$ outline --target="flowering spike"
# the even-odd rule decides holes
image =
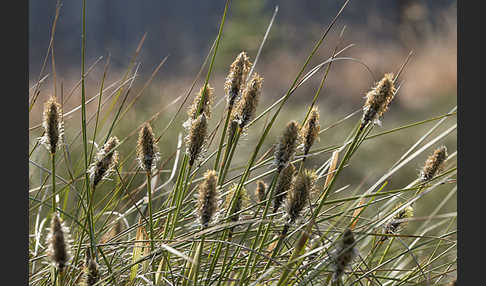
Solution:
[[[287,125],[283,135],[280,139],[279,143],[277,144],[276,149],[274,154],[275,158],[275,164],[277,167],[277,171],[280,172],[286,167],[287,167],[289,163],[292,159],[295,153],[299,140],[299,127],[297,121],[290,121]]]
[[[216,199],[216,190],[218,178],[215,170],[208,170],[204,176],[204,181],[198,186],[199,192],[198,206],[197,211],[201,225],[206,228],[211,220],[216,211],[217,207]]]
[[[140,131],[138,140],[137,149],[137,157],[141,168],[147,172],[150,172],[154,168],[159,157],[157,150],[157,147],[152,129],[149,123],[146,123]]]
[[[189,156],[189,165],[192,166],[196,161],[199,157],[204,145],[206,141],[207,129],[207,121],[205,113],[202,113],[196,120],[192,121],[192,123],[189,130],[189,134],[185,138],[187,146],[187,150],[186,151]]]
[[[374,86],[372,90],[367,93],[366,97],[367,99],[363,108],[364,114],[363,112],[362,122],[360,128],[361,130],[368,122],[372,121],[378,123],[382,116],[387,111],[390,104],[394,97],[396,90],[394,86],[393,77],[393,73],[388,73]]]
[[[226,79],[224,87],[227,95],[227,99],[229,108],[232,108],[234,104],[237,100],[240,92],[242,90],[242,86],[245,82],[250,69],[252,65],[247,55],[244,51],[239,54],[231,65],[229,73]]]
[[[444,162],[448,156],[447,152],[447,148],[444,146],[442,146],[437,149],[436,149],[432,155],[430,155],[426,161],[424,166],[421,172],[421,180],[425,182],[430,180],[438,173],[443,169]]]
[[[63,126],[61,105],[57,101],[56,97],[52,96],[44,105],[43,120],[43,125],[45,132],[44,136],[40,137],[40,143],[44,145],[48,150],[51,154],[55,154],[57,149],[60,145],[60,141],[62,141],[63,134],[64,130]]]
[[[118,162],[118,151],[111,151],[119,145],[119,139],[115,136],[110,138],[98,152],[96,156],[96,159],[91,166],[89,170],[93,182],[93,186],[96,187],[101,180],[109,177]]]
[[[239,119],[240,128],[243,128],[253,119],[259,99],[261,92],[263,80],[261,76],[256,73],[254,73],[252,77],[246,86],[242,94],[242,98],[239,102],[238,106],[235,111],[236,119]]]

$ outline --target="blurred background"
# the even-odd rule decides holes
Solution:
[[[456,1],[384,0],[350,1],[309,67],[328,59],[339,42],[339,49],[351,44],[356,45],[345,52],[343,56],[355,58],[366,64],[373,73],[354,61],[340,61],[333,65],[317,103],[321,114],[321,130],[363,106],[365,93],[385,72],[397,72],[411,50],[415,53],[400,79],[403,84],[383,122],[383,127],[377,127],[375,131],[379,132],[448,113],[456,104],[457,18]],[[87,66],[92,65],[100,56],[104,57],[87,76],[87,93],[89,98],[98,93],[106,57],[110,54],[110,65],[105,87],[122,77],[142,36],[148,33],[136,63],[141,63],[130,99],[136,96],[162,59],[168,55],[166,62],[114,132],[122,139],[155,113],[163,110],[162,114],[153,124],[156,134],[164,129],[182,101],[167,107],[168,103],[187,92],[202,64],[217,34],[224,7],[224,1],[157,1],[99,0],[87,2]],[[246,50],[253,61],[277,4],[279,9],[255,70],[265,78],[262,99],[257,110],[258,115],[286,92],[319,37],[343,4],[344,0],[315,1],[235,0],[231,3],[210,83],[215,88],[216,102],[224,96],[223,84],[231,62],[240,51]],[[366,142],[348,170],[344,184],[350,184],[356,189],[360,184],[371,185],[411,146],[435,124],[429,123]],[[60,94],[62,81],[65,94],[73,88],[81,75],[81,1],[63,1],[54,39],[56,82],[56,94]],[[57,1],[29,1],[29,61],[30,87],[36,83],[48,48]],[[268,150],[276,139],[289,119],[301,121],[319,85],[323,72],[319,72],[295,92],[285,106],[284,115],[280,116],[262,150]],[[160,142],[162,161],[166,160],[164,168],[170,168],[172,155],[177,143],[177,135],[183,131],[181,124],[187,116],[183,112]],[[426,158],[433,150],[429,149],[391,179],[390,188],[403,186],[415,179]],[[352,121],[331,129],[322,136],[315,149],[341,143],[357,120]],[[244,164],[254,147],[252,143],[263,129],[263,119],[249,132],[234,164]],[[78,113],[66,123],[66,137],[73,142],[73,158],[81,145],[75,136],[80,128]],[[42,130],[34,127],[41,122],[42,104],[36,104],[30,115],[31,149]],[[54,90],[53,77],[49,76],[42,85],[38,102],[43,102]],[[74,89],[72,98],[63,108],[68,111],[80,104],[80,89]],[[456,132],[442,140],[452,154],[457,148]],[[121,155],[132,150],[137,138],[133,135],[121,149]],[[211,130],[217,125],[224,104],[220,104],[210,122]],[[328,152],[308,161],[317,167],[330,157]],[[34,154],[33,160],[48,163],[44,149]],[[187,103],[191,101],[203,82],[199,80]],[[38,186],[39,180],[32,169],[31,183]],[[52,62],[48,60],[45,74],[52,72]],[[97,110],[92,103],[87,110],[91,114]],[[455,210],[455,200],[445,208]],[[423,199],[433,202],[434,198],[430,196]],[[338,37],[345,26],[341,42]],[[418,215],[425,214],[425,210],[418,210]]]

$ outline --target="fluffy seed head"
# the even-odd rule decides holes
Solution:
[[[407,219],[411,218],[414,214],[414,210],[412,206],[407,206],[407,207],[398,212],[385,226],[385,233],[388,234],[396,234],[400,232],[406,227],[408,223]],[[383,236],[379,241],[383,241],[387,239],[387,236]],[[395,209],[395,210],[402,206],[401,205],[397,205]]]
[[[94,161],[89,170],[90,176],[93,182],[93,186],[96,187],[99,182],[103,179],[107,178],[111,174],[115,167],[118,162],[118,151],[112,151],[115,147],[119,145],[118,137],[114,136],[109,138],[109,139],[104,145],[97,153],[95,163]]]
[[[237,195],[236,191],[238,185],[237,184],[233,184],[230,188],[224,202],[224,208],[228,211],[231,207],[231,203],[232,197],[236,195],[235,200],[235,207],[233,211],[229,216],[231,216],[230,221],[235,222],[239,220],[239,213],[242,209],[246,203],[248,199],[247,194],[247,192],[245,188],[241,188],[238,194]]]
[[[43,120],[43,125],[45,132],[44,136],[40,138],[40,142],[46,147],[51,154],[55,154],[63,135],[63,131],[62,112],[61,105],[57,102],[56,97],[52,96],[44,105]]]
[[[157,147],[152,129],[149,123],[146,123],[140,131],[138,139],[137,150],[137,157],[141,168],[147,172],[149,172],[154,168],[159,157]]]
[[[306,204],[311,193],[314,187],[315,182],[317,177],[315,171],[304,170],[303,172],[298,174],[293,178],[291,187],[287,196],[286,206],[286,210],[288,217],[289,223],[293,223],[299,217],[301,212]]]
[[[204,86],[200,88],[200,89],[198,93],[193,102],[193,103],[188,111],[188,114],[191,120],[194,120],[203,113],[209,118],[210,118],[211,114],[211,109],[210,109],[213,102],[214,96],[214,89],[210,86],[209,82],[204,91]],[[203,99],[202,103],[200,103],[202,98]]]
[[[368,122],[372,121],[378,123],[380,119],[387,110],[390,104],[394,97],[396,90],[393,81],[393,73],[388,73],[377,83],[374,88],[367,93],[365,105],[363,107],[363,114],[361,128],[365,126]]]
[[[228,105],[231,109],[238,97],[242,86],[245,82],[248,74],[252,65],[246,52],[242,51],[236,58],[232,64],[231,64],[229,73],[227,77],[224,85],[225,91],[227,95]]]
[[[275,189],[275,195],[274,202],[273,213],[277,212],[279,208],[282,204],[287,193],[291,186],[293,176],[295,172],[295,168],[293,164],[289,164],[286,168],[284,168],[278,178],[278,180]]]
[[[84,265],[83,285],[86,286],[90,286],[94,285],[98,281],[100,277],[99,273],[99,269],[98,265],[95,260],[91,257],[89,250],[87,250],[86,253]]]
[[[265,182],[261,180],[259,180],[256,182],[257,186],[255,190],[255,195],[257,199],[257,200],[260,204],[265,198],[265,193],[267,188],[267,184],[265,184]]]
[[[242,98],[239,102],[238,106],[235,111],[235,117],[239,120],[240,128],[243,128],[253,119],[259,99],[261,93],[263,78],[255,72],[243,91]]]
[[[301,137],[303,141],[303,150],[305,155],[307,155],[309,151],[317,137],[320,129],[319,120],[319,114],[318,110],[315,106],[311,111],[310,115],[306,122],[301,130]]]
[[[292,159],[295,153],[297,146],[299,142],[299,127],[297,121],[290,121],[287,125],[282,136],[277,144],[276,149],[274,154],[275,160],[275,165],[277,166],[277,170],[279,173],[283,169],[288,166],[289,163]]]
[[[198,202],[198,206],[197,211],[200,222],[204,229],[206,228],[211,220],[216,211],[217,207],[217,195],[216,190],[218,178],[215,170],[208,170],[204,176],[204,180],[198,187],[199,197]]]
[[[51,261],[58,270],[62,271],[70,258],[68,241],[67,237],[68,235],[68,231],[57,214],[54,214],[51,221],[50,231],[47,238],[48,247],[47,254]]]
[[[356,251],[353,246],[355,242],[354,235],[350,229],[346,229],[333,256],[334,262],[334,272],[332,280],[335,281],[340,278],[343,273],[345,269],[352,261],[355,255]]]
[[[196,120],[192,121],[191,128],[190,126],[189,132],[185,139],[186,141],[187,150],[186,151],[189,156],[189,166],[193,166],[196,161],[199,157],[204,145],[206,140],[207,130],[207,121],[205,113],[202,113]]]
[[[444,162],[448,156],[447,152],[447,148],[444,146],[442,146],[435,150],[433,154],[429,156],[425,163],[425,164],[421,172],[421,178],[423,182],[428,181],[430,180],[443,169]]]

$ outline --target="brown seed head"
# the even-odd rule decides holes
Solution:
[[[265,193],[268,186],[267,185],[264,181],[260,180],[259,180],[256,182],[257,186],[255,190],[255,194],[258,202],[261,203],[265,198]]]
[[[61,105],[57,101],[56,97],[52,96],[44,105],[43,120],[43,125],[45,132],[44,136],[40,138],[40,142],[45,145],[48,150],[51,154],[56,154],[56,148],[60,147],[59,141],[62,140],[63,132],[62,112]]]
[[[49,234],[47,238],[48,246],[47,254],[50,259],[56,268],[61,272],[70,258],[68,242],[67,240],[68,232],[67,228],[63,225],[60,219],[57,214],[54,214],[51,220],[51,225]]]
[[[193,103],[188,111],[188,114],[191,120],[195,120],[197,117],[203,113],[205,113],[208,118],[212,117],[211,116],[211,106],[213,102],[214,96],[214,89],[210,86],[209,82],[206,87],[206,89],[204,92],[204,86],[200,88],[199,92],[198,93],[193,102]],[[200,103],[202,98],[203,99],[202,103]]]
[[[186,151],[189,156],[189,166],[193,166],[196,161],[199,157],[206,141],[207,129],[207,121],[205,113],[202,113],[197,119],[192,122],[189,132],[185,139],[186,141],[187,149]]]
[[[300,215],[300,214],[307,202],[311,192],[312,192],[317,176],[315,171],[304,170],[303,172],[298,174],[293,178],[291,187],[288,193],[287,197],[286,206],[286,210],[288,217],[289,224],[293,223]]]
[[[276,213],[283,202],[285,197],[286,197],[287,193],[291,186],[292,180],[295,172],[295,168],[293,164],[289,164],[286,168],[284,168],[278,178],[278,180],[275,189],[275,195],[274,202],[273,213]]]
[[[111,151],[120,144],[117,136],[111,137],[97,153],[95,162],[91,166],[89,171],[91,175],[93,182],[93,186],[96,187],[99,182],[103,179],[107,178],[111,174],[115,167],[118,162],[118,151]]]
[[[305,155],[307,155],[309,151],[317,137],[320,129],[319,120],[319,114],[318,110],[315,106],[312,110],[308,119],[301,130],[301,137],[303,141],[303,150]]]
[[[283,135],[280,139],[278,145],[277,143],[276,149],[274,154],[275,160],[275,164],[279,173],[283,168],[287,167],[289,163],[292,159],[296,151],[296,148],[300,140],[299,135],[299,127],[297,121],[290,121],[286,127]]]
[[[198,187],[199,197],[198,202],[198,206],[197,211],[201,225],[206,228],[211,220],[216,211],[217,207],[217,195],[216,191],[218,178],[215,170],[208,170],[204,175],[204,180]]]
[[[84,265],[83,285],[86,286],[90,286],[94,285],[98,281],[100,277],[99,273],[99,269],[98,265],[95,260],[91,257],[89,250],[87,250]]]
[[[238,97],[242,86],[245,82],[248,74],[252,65],[247,55],[244,51],[239,54],[231,65],[229,73],[226,79],[224,87],[227,95],[228,105],[231,109]]]
[[[355,242],[354,235],[350,229],[346,229],[342,236],[333,258],[334,258],[334,268],[333,281],[335,281],[343,274],[346,267],[350,264],[353,259],[355,255],[355,250],[353,246]]]
[[[137,157],[141,167],[144,171],[149,172],[154,168],[158,159],[157,144],[156,146],[155,141],[154,134],[151,127],[149,123],[146,123],[140,131],[138,139],[137,150]]]
[[[447,148],[444,146],[442,146],[435,150],[433,154],[429,156],[425,163],[425,164],[421,172],[421,180],[425,182],[430,180],[443,169],[444,163],[448,155],[447,152]]]
[[[261,93],[263,78],[255,72],[250,80],[247,84],[243,92],[242,97],[235,111],[235,116],[240,122],[240,128],[243,128],[253,119],[259,99]]]
[[[396,90],[394,86],[393,77],[393,73],[388,73],[378,82],[372,90],[367,93],[365,105],[363,107],[363,114],[361,128],[365,126],[369,121],[379,122],[379,120],[388,109],[389,106],[394,97]]]

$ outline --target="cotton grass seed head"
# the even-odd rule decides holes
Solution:
[[[366,101],[363,107],[363,111],[364,111],[362,119],[361,128],[363,128],[367,123],[371,121],[375,123],[379,124],[383,114],[387,111],[390,104],[394,97],[396,90],[393,80],[393,73],[388,73],[377,83],[376,83],[375,87],[366,94]]]
[[[192,121],[191,128],[190,126],[189,132],[185,139],[186,143],[186,152],[189,156],[189,165],[193,166],[195,162],[199,159],[200,155],[206,141],[207,129],[207,121],[205,113],[202,113],[196,120]]]
[[[305,206],[308,201],[310,194],[313,190],[314,186],[317,176],[315,171],[307,170],[302,171],[304,172],[299,173],[293,178],[291,187],[287,196],[286,205],[286,211],[288,218],[289,223],[293,223],[300,215]]]
[[[206,228],[213,217],[217,209],[217,195],[216,191],[218,178],[215,170],[208,170],[204,175],[204,180],[198,187],[199,198],[198,199],[197,213],[201,224],[203,228]]]
[[[197,95],[194,99],[193,103],[188,111],[188,114],[191,120],[194,120],[202,114],[204,113],[209,119],[211,116],[211,106],[213,102],[214,98],[214,90],[208,82],[205,90],[204,86],[200,88],[200,89]]]
[[[69,232],[67,228],[63,224],[61,220],[57,214],[53,214],[51,221],[50,231],[47,237],[47,245],[48,243],[47,255],[56,268],[60,271],[62,271],[70,258],[68,236],[69,238]]]
[[[44,104],[43,121],[42,125],[43,125],[45,133],[40,139],[40,143],[44,145],[48,150],[51,154],[55,154],[57,147],[58,149],[64,133],[62,118],[62,112],[61,105],[57,101],[56,97],[51,96],[48,101]]]
[[[333,261],[333,265],[334,271],[332,279],[334,282],[338,280],[344,272],[346,268],[351,263],[355,256],[357,251],[355,249],[353,245],[355,242],[354,236],[351,230],[349,228],[345,230],[342,236],[338,246],[336,250],[332,255]]]
[[[436,175],[443,169],[444,163],[448,155],[447,153],[447,149],[445,146],[441,146],[434,151],[433,154],[428,157],[422,170],[420,176],[422,181],[425,182],[430,180]]]
[[[99,151],[97,152],[96,159],[90,167],[89,171],[93,186],[96,187],[101,180],[106,178],[110,176],[118,162],[118,151],[111,151],[120,144],[117,137],[115,136],[109,138],[109,139]]]
[[[261,92],[263,82],[263,78],[255,72],[247,84],[244,90],[241,98],[235,111],[235,119],[239,120],[240,128],[243,128],[253,119],[259,99]]]
[[[277,171],[280,172],[286,167],[287,167],[289,163],[292,159],[296,151],[296,148],[300,140],[299,135],[299,124],[295,121],[290,121],[287,125],[282,136],[279,141],[276,147],[274,155],[275,159],[274,163],[277,167]]]
[[[315,106],[311,111],[309,117],[301,130],[301,137],[303,142],[302,147],[303,151],[306,156],[308,154],[310,149],[314,143],[318,135],[320,129],[319,120],[319,114],[318,110]]]
[[[155,168],[156,163],[159,158],[157,145],[155,143],[155,139],[154,134],[151,127],[149,123],[146,123],[140,131],[138,139],[137,148],[137,158],[142,169],[147,172],[151,172],[152,169]]]
[[[259,180],[256,182],[257,186],[255,190],[255,195],[257,199],[257,202],[260,203],[265,199],[265,194],[268,186],[267,185],[264,181],[260,180]]]
[[[283,202],[285,197],[286,197],[287,193],[291,186],[292,180],[293,177],[295,172],[295,168],[293,164],[289,164],[286,168],[283,169],[278,178],[277,183],[275,189],[275,195],[274,202],[273,213],[276,213]]]
[[[234,104],[237,100],[239,96],[240,90],[242,90],[242,86],[245,82],[252,65],[246,52],[242,51],[236,58],[232,64],[231,64],[229,73],[227,77],[224,85],[225,91],[227,95],[227,99],[229,108],[232,108]]]

